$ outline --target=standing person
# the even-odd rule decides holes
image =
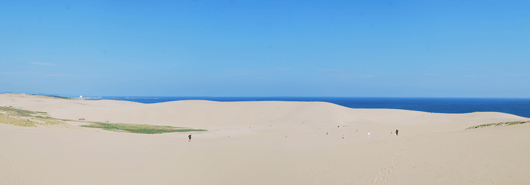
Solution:
[[[189,136],[188,134],[189,142],[191,142],[192,135],[190,134]]]
[[[370,137],[370,131],[368,131],[368,137]]]
[[[398,134],[398,130],[396,128],[395,134],[396,132],[396,137]]]

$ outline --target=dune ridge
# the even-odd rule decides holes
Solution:
[[[530,178],[525,175],[530,169],[529,124],[471,129],[466,128],[483,124],[516,121],[526,121],[530,119],[508,114],[492,112],[481,112],[462,114],[444,114],[402,110],[382,109],[352,109],[329,103],[317,102],[233,102],[181,101],[150,104],[108,100],[92,101],[51,98],[18,94],[0,94],[0,106],[10,106],[26,110],[46,112],[53,118],[100,122],[160,125],[206,129],[206,132],[168,133],[153,135],[114,132],[78,126],[86,123],[67,120],[69,127],[51,128],[29,128],[0,124],[0,184],[144,184],[148,183],[165,184],[474,184],[530,184]],[[189,134],[193,135],[192,142],[186,140]],[[399,136],[395,135],[395,129],[399,129]]]

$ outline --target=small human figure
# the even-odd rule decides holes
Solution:
[[[328,132],[326,132],[326,135],[328,135]]]
[[[337,128],[340,128],[340,126],[337,126]]]
[[[368,137],[370,137],[370,131],[368,131]]]
[[[395,134],[396,132],[396,137],[398,134],[398,130],[396,128]]]
[[[190,142],[192,137],[191,133],[189,136],[188,134],[189,142]]]
[[[342,139],[344,139],[344,135],[342,135]]]
[[[358,132],[358,129],[356,129],[356,132]]]

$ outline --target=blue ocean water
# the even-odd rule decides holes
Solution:
[[[530,118],[530,99],[508,98],[367,98],[345,97],[120,97],[99,97],[95,99],[120,100],[144,103],[156,103],[172,101],[187,100],[204,100],[224,102],[249,101],[289,101],[312,102],[327,102],[351,108],[358,108],[399,109],[438,113],[460,113],[483,112],[500,112],[512,114],[524,117]]]

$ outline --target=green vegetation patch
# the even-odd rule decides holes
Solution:
[[[96,128],[100,128],[106,130],[122,132],[138,133],[147,134],[158,134],[170,132],[182,132],[201,131],[205,131],[207,130],[199,129],[194,129],[181,127],[163,126],[152,125],[140,124],[134,124],[114,123],[91,122],[91,124],[89,125],[82,125],[82,127]]]
[[[10,124],[18,126],[30,127],[34,127],[37,125],[54,125],[63,124],[62,120],[63,121],[73,121],[75,120],[61,119],[53,118],[46,115],[46,112],[36,112],[8,107],[0,107],[0,123]],[[181,127],[163,126],[140,124],[111,123],[94,122],[90,122],[89,121],[90,125],[82,125],[82,127],[96,128],[100,128],[106,130],[121,132],[137,133],[146,134],[158,134],[170,132],[180,132],[203,131],[207,131],[202,129],[196,129]],[[83,122],[88,122],[83,118],[78,119]],[[1,113],[4,112],[5,114]]]
[[[35,114],[35,112],[26,110],[19,109],[13,108],[11,106],[9,107],[0,107],[0,111],[5,111],[10,116],[25,116],[27,117],[32,115],[30,114]]]
[[[45,115],[44,116],[40,115],[35,116],[34,114],[40,113],[41,114],[47,114],[44,112],[36,112],[14,108],[10,106],[11,107],[0,107],[0,111],[7,113],[5,114],[0,115],[0,123],[12,124],[13,125],[28,127],[34,127],[37,125],[53,125],[62,124],[62,122],[58,119],[52,118]]]
[[[36,116],[35,118],[34,116],[35,119],[45,123],[45,124],[50,125],[55,125],[62,124],[62,122],[57,119],[49,117]]]
[[[494,127],[499,126],[506,126],[522,124],[529,123],[530,121],[513,121],[511,122],[505,122],[493,123],[485,124],[469,127],[466,129],[473,129],[485,127],[496,126]]]
[[[29,127],[35,127],[37,123],[34,122],[29,120],[30,119],[19,119],[11,117],[8,116],[1,113],[0,114],[0,123],[10,124],[18,126]]]

